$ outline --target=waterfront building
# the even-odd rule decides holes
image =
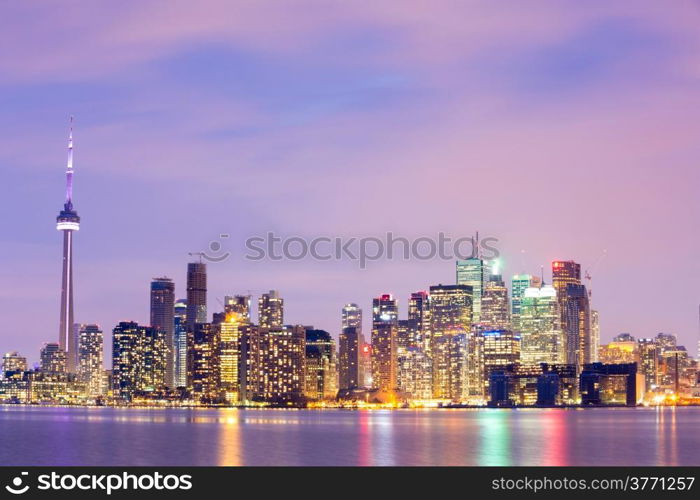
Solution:
[[[190,262],[187,267],[187,311],[186,315],[187,327],[187,332],[193,332],[197,323],[207,323],[207,273],[206,264],[202,262]]]
[[[260,361],[259,374],[259,395],[264,401],[276,404],[283,404],[298,403],[303,401],[306,351],[305,347],[306,329],[300,325],[283,327],[259,328],[259,357]]]
[[[597,406],[606,405],[616,405],[637,406],[637,385],[636,381],[637,369],[637,363],[621,364],[614,364],[592,363],[584,366],[580,378],[580,384],[581,404]]]
[[[600,342],[600,334],[599,311],[591,309],[591,327],[592,349],[592,362],[599,362]]]
[[[126,401],[130,401],[136,396],[151,394],[164,390],[167,354],[167,348],[165,340],[165,332],[151,327],[140,326],[135,322],[120,322],[113,330],[112,355],[113,362],[112,375],[113,394],[115,398]]]
[[[339,389],[351,389],[363,386],[363,381],[361,373],[361,366],[360,353],[362,345],[361,334],[356,326],[347,326],[342,329],[339,339]]]
[[[218,337],[215,343],[218,350],[217,354],[214,358],[218,368],[217,382],[220,395],[227,404],[238,404],[241,391],[241,371],[242,361],[241,356],[242,326],[247,324],[244,316],[234,312],[228,312],[223,322],[213,325],[214,335]]]
[[[372,383],[373,387],[381,391],[390,392],[397,389],[397,344],[398,326],[397,321],[390,319],[389,315],[385,313],[386,321],[374,321],[372,336],[371,352],[372,368]]]
[[[433,395],[432,382],[432,359],[419,347],[410,347],[398,358],[398,368],[397,383],[402,396],[407,399],[420,400],[427,400],[432,399]]]
[[[262,295],[259,299],[258,304],[259,326],[262,328],[281,328],[284,324],[284,302],[277,290],[271,290],[270,292]]]
[[[186,299],[178,299],[174,305],[174,352],[173,356],[174,362],[174,374],[173,387],[179,388],[183,388],[187,387],[187,353],[188,345],[187,322],[187,303]]]
[[[637,354],[639,370],[638,371],[643,375],[645,383],[645,388],[646,392],[653,391],[659,384],[659,363],[661,355],[661,349],[655,339],[647,338],[638,339]]]
[[[327,331],[314,329],[306,329],[305,348],[305,396],[312,400],[328,400],[336,397],[338,390],[338,378],[335,341]]]
[[[528,288],[522,297],[520,315],[521,345],[521,362],[528,364],[536,364],[543,363],[556,364],[564,359],[564,346],[561,329],[561,319],[556,291],[552,286],[544,285],[539,288]]]
[[[85,385],[86,391],[86,395],[93,399],[103,395],[105,391],[104,379],[103,352],[104,348],[103,341],[103,333],[99,325],[93,324],[87,324],[82,326],[79,333],[78,356],[78,380]]]
[[[67,359],[66,352],[60,347],[58,343],[45,343],[40,352],[40,368],[43,373],[52,374],[63,374],[67,372]]]
[[[195,400],[204,403],[213,403],[219,401],[220,380],[219,359],[219,346],[220,336],[219,325],[204,322],[195,324],[194,329],[188,336],[187,386]]]
[[[175,299],[175,284],[170,278],[164,277],[159,277],[152,280],[150,286],[150,326],[164,332],[167,351],[166,362],[166,373],[165,377],[166,385],[170,387],[175,387],[175,325],[174,319],[175,313],[174,309]]]
[[[27,362],[26,357],[21,356],[17,351],[11,351],[13,352],[8,352],[3,355],[2,364],[2,374],[3,378],[6,376],[7,372],[15,372],[19,373],[27,371]]]

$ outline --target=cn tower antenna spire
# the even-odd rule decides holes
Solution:
[[[66,195],[65,206],[66,210],[72,210],[72,197],[73,167],[73,115],[70,116],[69,127],[68,152],[66,175]]]

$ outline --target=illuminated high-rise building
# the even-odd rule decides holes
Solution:
[[[557,296],[562,304],[566,293],[566,289],[568,284],[581,285],[581,265],[571,260],[566,261],[556,260],[552,262],[552,284],[557,293]]]
[[[231,312],[226,314],[226,320],[213,326],[218,336],[217,343],[218,351],[216,359],[218,370],[218,383],[221,395],[227,404],[239,404],[241,388],[241,373],[242,361],[241,344],[243,332],[241,327],[247,324],[245,317],[237,313]]]
[[[432,379],[432,360],[420,347],[409,347],[403,355],[398,358],[398,367],[397,382],[399,390],[406,398],[417,400],[427,400],[433,398]]]
[[[206,264],[202,262],[190,262],[187,268],[187,328],[188,332],[193,332],[197,323],[207,323],[207,275]]]
[[[112,353],[112,375],[113,393],[116,398],[130,402],[135,396],[161,391],[165,388],[165,378],[167,351],[165,340],[165,332],[151,327],[141,326],[134,322],[120,322],[113,330]]]
[[[357,328],[359,333],[363,332],[362,331],[362,310],[357,304],[353,303],[348,303],[343,306],[342,311],[341,329],[349,328],[350,327]]]
[[[640,338],[638,341],[638,372],[644,376],[645,386],[647,392],[656,388],[659,384],[659,362],[661,351],[659,345],[654,339],[648,338]]]
[[[372,386],[382,391],[394,391],[397,387],[397,378],[398,348],[397,344],[398,326],[397,322],[388,320],[384,322],[380,321],[374,322],[372,333],[371,353],[372,371]]]
[[[350,389],[364,386],[361,370],[360,352],[362,345],[361,334],[356,326],[349,326],[342,329],[339,339],[339,382],[338,384],[340,389]]]
[[[175,327],[174,318],[175,288],[175,284],[170,278],[164,277],[152,279],[150,287],[150,326],[164,332],[167,350],[166,365],[166,385],[173,388],[175,384],[174,376],[175,372],[175,338],[174,331]]]
[[[516,332],[520,332],[520,320],[521,302],[525,292],[529,288],[538,288],[542,285],[541,278],[530,274],[520,274],[512,276],[511,287],[511,323],[512,329]]]
[[[174,351],[173,355],[174,363],[174,374],[173,387],[187,387],[187,350],[188,346],[187,323],[187,301],[184,299],[178,299],[174,305]]]
[[[226,296],[224,299],[225,314],[236,313],[237,321],[247,323],[251,322],[251,295],[236,295],[232,296]]]
[[[42,372],[52,374],[65,373],[67,369],[67,365],[66,352],[60,347],[58,343],[45,343],[40,352],[40,367]]]
[[[591,331],[591,318],[588,294],[585,285],[569,283],[564,290],[564,318],[563,325],[565,356],[565,364],[574,365],[579,372],[584,365],[592,363],[594,358],[594,344]]]
[[[510,316],[508,296],[508,290],[500,275],[496,274],[492,274],[486,282],[482,293],[480,325],[485,329],[510,329]]]
[[[430,328],[433,339],[443,336],[448,336],[471,331],[472,317],[473,295],[472,287],[465,285],[441,285],[430,286]]]
[[[599,362],[600,340],[600,331],[599,312],[596,310],[591,310],[591,327],[592,349],[592,362]]]
[[[581,266],[572,260],[566,261],[557,260],[552,262],[552,284],[556,292],[559,305],[559,311],[561,318],[561,328],[562,332],[566,332],[566,290],[568,285],[581,285]]]
[[[480,352],[475,335],[472,331],[472,288],[467,285],[439,285],[430,287],[430,321],[431,343],[430,352],[433,362],[433,394],[435,398],[460,401],[469,395],[468,384],[475,383],[474,379],[469,380],[470,368],[477,371],[479,366],[471,366],[475,363],[478,365]]]
[[[3,355],[2,363],[2,367],[3,377],[4,377],[5,372],[22,372],[27,371],[27,361],[26,357],[21,356],[17,351],[11,351],[13,352],[8,352]]]
[[[382,391],[393,391],[397,389],[398,347],[398,303],[391,294],[384,294],[373,299],[371,351],[372,379],[372,386]]]
[[[430,301],[428,292],[424,291],[419,291],[411,294],[408,307],[408,318],[409,340],[411,346],[421,348],[424,352],[429,354],[430,350]]]
[[[484,340],[483,348],[484,364],[487,373],[494,367],[510,365],[520,362],[521,340],[519,334],[509,330],[487,330],[482,333]]]
[[[457,285],[465,285],[470,287],[472,291],[472,322],[476,324],[481,321],[481,302],[484,286],[490,274],[490,263],[479,256],[464,260],[458,260],[456,263],[456,281]]]
[[[335,342],[328,331],[307,328],[305,342],[305,373],[304,377],[305,387],[304,393],[308,399],[317,400],[329,400],[336,397],[338,390],[338,378]]]
[[[526,364],[548,363],[553,364],[564,362],[564,343],[561,328],[561,318],[557,293],[554,287],[548,285],[544,285],[539,288],[528,288],[522,297],[520,314],[521,346],[521,361]]]
[[[377,324],[392,323],[396,324],[398,321],[398,301],[390,294],[384,294],[373,299],[373,307],[372,314],[373,326]]]
[[[105,391],[104,380],[103,349],[103,333],[99,325],[93,324],[83,325],[79,332],[78,357],[78,380],[85,384],[87,395],[94,398],[103,395]]]
[[[630,333],[622,333],[614,337],[610,343],[600,346],[599,355],[600,362],[607,364],[627,364],[639,362],[639,346],[635,338]]]
[[[202,323],[197,322],[194,326],[194,330],[188,334],[187,365],[187,386],[191,391],[194,398],[203,403],[210,403],[218,401],[220,396],[219,390],[220,386],[219,375],[219,343],[220,339],[219,330],[220,324]]]
[[[68,353],[69,347],[76,345],[74,323],[73,249],[73,233],[80,229],[80,218],[74,208],[73,203],[73,133],[71,116],[71,121],[68,145],[68,156],[66,174],[66,192],[64,206],[57,218],[57,230],[63,231],[63,248],[61,298],[58,345],[64,353]],[[67,368],[68,372],[75,373],[76,367],[72,361]],[[71,352],[70,360],[75,360],[75,353]]]
[[[278,290],[272,290],[268,293],[263,295],[259,298],[258,305],[259,326],[262,328],[281,328],[284,324],[284,301],[280,296]]]
[[[265,401],[277,404],[297,403],[303,400],[305,385],[304,379],[306,354],[305,347],[306,329],[300,325],[289,327],[259,328],[259,357],[260,361],[259,374],[259,395]]]

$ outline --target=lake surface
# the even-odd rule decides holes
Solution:
[[[700,408],[535,409],[517,410],[486,409],[474,410],[288,410],[53,408],[0,406],[0,465],[142,465],[146,466],[189,465],[632,465],[700,465]]]

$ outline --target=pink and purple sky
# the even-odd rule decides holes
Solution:
[[[700,207],[700,2],[589,1],[473,2],[142,1],[5,2],[0,9],[0,158],[5,227],[0,238],[0,351],[18,350],[34,361],[43,342],[56,340],[59,316],[61,239],[54,222],[62,203],[68,115],[75,114],[75,204],[83,223],[76,240],[76,321],[100,323],[107,332],[120,320],[147,322],[149,279],[165,274],[173,278],[182,297],[188,253],[203,250],[222,233],[232,234],[225,248],[234,254],[226,263],[209,265],[210,313],[218,309],[217,296],[278,288],[286,300],[286,322],[312,324],[338,335],[342,304],[356,301],[369,313],[371,297],[387,291],[399,296],[403,318],[409,292],[454,280],[453,261],[380,261],[361,272],[353,262],[250,262],[243,259],[245,238],[274,231],[282,235],[376,236],[389,231],[409,237],[438,234],[470,235],[475,231],[498,238],[506,276],[523,271],[534,273],[554,259],[575,259],[593,274],[593,303],[600,312],[603,341],[623,331],[645,338],[661,331],[677,334],[695,355],[698,336]]]

